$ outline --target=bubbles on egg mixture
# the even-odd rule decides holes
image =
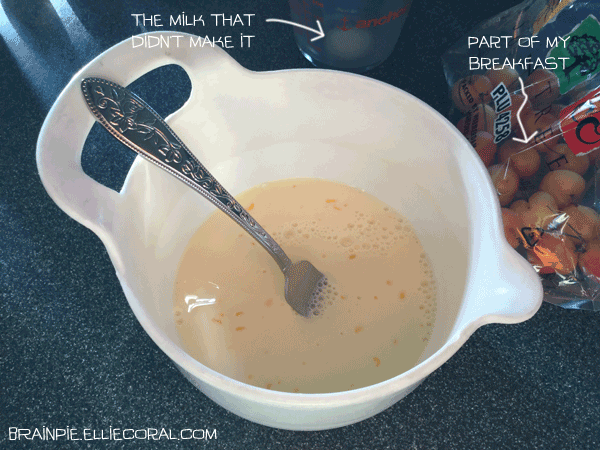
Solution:
[[[340,295],[338,288],[332,281],[325,279],[322,284],[320,284],[318,289],[311,300],[309,313],[308,317],[316,320],[316,317],[323,316],[334,303],[335,302],[346,299],[343,295]]]
[[[368,253],[381,256],[386,256],[388,251],[398,242],[404,240],[418,240],[412,226],[406,224],[404,219],[398,216],[387,207],[381,209],[385,213],[382,218],[371,215],[367,215],[359,210],[354,211],[354,220],[341,227],[334,227],[327,225],[319,224],[315,221],[296,221],[282,231],[278,230],[272,233],[274,239],[284,245],[301,245],[309,239],[322,240],[336,242],[339,247],[347,251],[349,260],[359,257],[359,253]],[[327,258],[327,253],[322,253],[321,258]],[[349,207],[346,202],[344,208]]]
[[[384,257],[397,245],[403,242],[419,242],[413,227],[393,210],[385,205],[378,215],[368,214],[358,209],[353,211],[353,219],[342,226],[314,221],[305,221],[297,220],[272,233],[273,237],[284,247],[306,245],[306,239],[332,242],[346,254],[345,258],[350,261],[365,257]],[[420,253],[419,263],[423,280],[418,288],[419,298],[410,300],[419,302],[419,309],[423,311],[422,326],[428,329],[423,337],[426,341],[431,333],[432,323],[435,317],[436,291],[433,276],[426,253]],[[332,290],[330,280],[330,290],[320,289],[311,301],[311,309],[309,317],[322,316],[328,306],[340,298],[336,287]],[[334,199],[327,199],[326,204],[340,211],[350,208],[348,202],[339,207]],[[406,291],[399,291],[396,295],[399,300],[406,301]],[[320,258],[325,259],[333,256],[323,252]],[[387,285],[393,285],[392,280],[387,280]],[[362,300],[361,296],[354,296],[358,300]],[[377,295],[370,298],[378,299]]]
[[[309,312],[308,317],[310,318],[315,316],[319,316],[323,311],[326,305],[326,300],[328,283],[328,279],[324,279],[318,283],[317,288],[311,297],[309,305]]]

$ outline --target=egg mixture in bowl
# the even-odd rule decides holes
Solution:
[[[327,393],[364,387],[386,380],[413,367],[419,360],[430,338],[436,311],[436,292],[434,276],[426,254],[410,222],[402,215],[373,196],[347,185],[319,179],[292,179],[261,184],[237,196],[238,200],[282,247],[292,261],[309,260],[329,279],[321,308],[310,318],[301,317],[285,302],[283,275],[274,260],[255,240],[219,210],[201,226],[190,241],[181,261],[176,281],[174,299],[174,316],[183,345],[188,353],[207,366],[234,379],[262,388],[299,393]]]

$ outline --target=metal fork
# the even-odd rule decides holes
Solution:
[[[314,313],[318,313],[318,306],[323,300],[323,292],[327,282],[325,275],[320,272],[308,261],[292,262],[278,244],[226,190],[218,182],[188,149],[158,114],[140,98],[125,88],[113,82],[99,78],[85,78],[81,84],[83,95],[93,115],[113,136],[149,161],[162,168],[198,192],[237,223],[267,250],[270,255],[274,258],[285,277],[285,299],[294,310],[304,317],[309,317]]]

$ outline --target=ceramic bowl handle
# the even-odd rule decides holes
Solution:
[[[75,75],[60,95],[47,116],[38,139],[36,154],[37,164],[42,183],[53,200],[70,216],[96,233],[110,249],[111,237],[109,232],[113,217],[117,216],[123,200],[120,194],[98,183],[83,172],[81,164],[81,154],[88,134],[95,121],[86,104],[80,89],[81,80],[86,77],[98,76],[109,79],[123,85],[127,85],[154,69],[169,64],[177,64],[189,73],[206,72],[207,76],[218,71],[222,76],[238,65],[221,48],[190,48],[189,40],[193,37],[184,33],[160,32],[141,35],[116,45],[97,57]],[[151,47],[141,46],[140,42],[148,39],[152,42],[170,42],[169,48],[164,45]],[[179,36],[180,46],[175,45],[175,36]]]

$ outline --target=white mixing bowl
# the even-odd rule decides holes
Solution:
[[[37,161],[41,179],[50,196],[70,216],[95,232],[105,244],[131,308],[148,334],[193,384],[217,403],[240,416],[268,426],[300,430],[328,429],[354,423],[380,412],[408,394],[455,353],[477,328],[488,323],[515,323],[531,317],[542,303],[542,287],[536,272],[505,242],[498,200],[486,170],[467,141],[447,120],[421,101],[396,88],[362,76],[323,70],[294,70],[258,73],[245,70],[219,48],[189,48],[189,35],[184,35],[179,47],[133,48],[131,40],[113,47],[84,67],[65,88],[47,117],[38,142]],[[98,76],[126,85],[154,68],[173,63],[181,65],[192,79],[192,98],[167,122],[221,183],[234,195],[262,182],[293,177],[319,177],[362,188],[403,213],[414,225],[433,266],[438,288],[438,307],[433,334],[419,365],[382,383],[350,391],[326,394],[296,394],[276,392],[247,385],[211,370],[189,356],[180,346],[172,312],[172,291],[177,266],[185,246],[197,227],[215,209],[207,201],[170,175],[138,157],[120,193],[112,191],[83,174],[80,153],[94,121],[79,90],[82,77]],[[173,33],[154,33],[167,38]]]

